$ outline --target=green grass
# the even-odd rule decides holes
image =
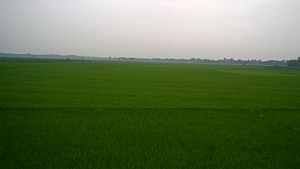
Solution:
[[[0,165],[2,169],[81,168],[111,168],[115,169],[122,168],[138,169],[145,168],[157,169],[162,168],[180,168],[184,169],[201,168],[224,168],[228,169],[243,168],[296,169],[300,168],[300,70],[292,69],[212,65],[114,62],[70,62],[56,61],[42,62],[31,60],[21,61],[1,60],[0,65]]]

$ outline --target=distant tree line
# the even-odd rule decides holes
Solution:
[[[297,60],[288,60],[287,62],[287,66],[290,67],[300,67],[300,58],[299,56]]]
[[[246,60],[238,59],[229,58],[231,59],[225,58],[217,60],[193,58],[190,60],[197,63],[212,64],[226,64],[233,65],[258,66],[276,66],[285,67],[286,65],[286,61],[284,60],[262,60],[251,59]]]
[[[266,66],[287,67],[300,67],[300,57],[297,58],[299,59],[293,60],[252,60],[245,60],[229,58],[225,58],[217,60],[197,58],[149,58],[127,57],[115,57],[111,56],[105,57],[78,56],[74,55],[68,55],[46,54],[42,55],[36,54],[29,54],[31,53],[23,54],[19,54],[1,53],[0,51],[0,58],[4,58],[25,59],[29,59],[27,58],[34,59],[42,60],[46,59],[55,60],[76,61],[80,60],[81,61],[95,61],[99,60],[99,61],[103,60],[122,61],[137,61],[150,62],[173,63],[184,63],[207,64],[225,64],[234,65],[257,66]]]

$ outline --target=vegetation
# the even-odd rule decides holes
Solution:
[[[67,61],[71,60],[76,61],[80,60],[91,61],[129,61],[146,62],[173,63],[181,63],[204,64],[225,64],[232,65],[263,66],[267,66],[286,67],[288,62],[290,61],[280,60],[268,60],[264,61],[260,60],[242,60],[240,59],[236,60],[232,58],[229,59],[225,58],[217,60],[206,59],[196,58],[148,58],[126,57],[114,57],[110,56],[106,57],[93,57],[87,56],[65,55],[57,55],[49,54],[45,55],[29,54],[14,54],[0,53],[0,59],[7,58],[23,59],[54,60],[67,60]]]
[[[143,62],[79,61],[58,61],[44,62],[29,60],[13,60],[5,59],[0,62],[0,165],[2,169],[83,168],[138,168],[165,168],[204,169],[217,168],[244,168],[295,169],[300,168],[300,69],[295,69],[264,67],[253,67],[220,65],[177,64],[147,63]]]
[[[287,66],[290,67],[300,67],[300,57],[298,57],[298,60],[290,60],[287,62]]]

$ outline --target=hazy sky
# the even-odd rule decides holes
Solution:
[[[300,0],[0,0],[0,51],[4,52],[31,53],[71,54],[97,56],[129,56],[152,57],[186,57],[219,58],[227,57],[242,58],[280,59],[295,58],[300,55]]]

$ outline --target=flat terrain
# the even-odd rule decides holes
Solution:
[[[209,169],[215,168],[242,169],[266,168],[271,169],[300,169],[300,70],[280,68],[229,66],[215,65],[177,64],[109,62],[26,61],[2,60],[0,64],[0,168],[7,169],[62,169],[81,168],[85,169],[106,168],[117,169],[121,168],[138,169],[146,168]]]

